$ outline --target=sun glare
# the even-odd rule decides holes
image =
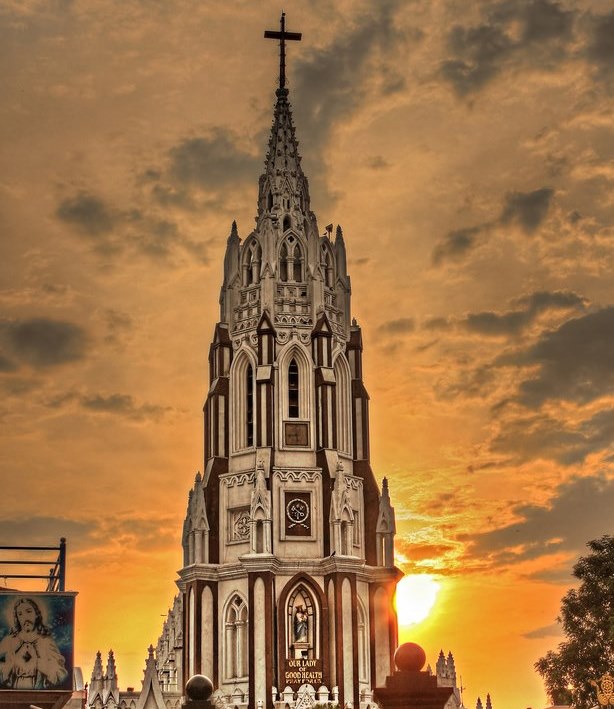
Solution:
[[[399,626],[407,626],[416,624],[426,619],[434,605],[441,585],[431,576],[427,574],[405,575],[397,585],[395,602]]]

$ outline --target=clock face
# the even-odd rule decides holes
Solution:
[[[286,512],[288,519],[292,526],[297,525],[306,526],[305,523],[309,516],[309,506],[305,500],[297,498],[293,498],[286,504]]]

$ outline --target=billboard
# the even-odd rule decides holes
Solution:
[[[74,646],[74,611],[75,593],[36,593],[0,592],[0,690],[72,690]]]

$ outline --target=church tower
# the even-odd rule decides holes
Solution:
[[[178,583],[183,596],[183,682],[197,672],[212,678],[218,704],[281,707],[330,700],[366,709],[373,691],[392,671],[398,632],[392,598],[400,573],[393,565],[395,523],[386,481],[380,494],[369,460],[369,398],[362,379],[363,337],[350,308],[351,291],[343,232],[338,226],[332,239],[332,224],[322,236],[310,204],[308,179],[303,173],[285,78],[285,41],[300,38],[300,34],[286,32],[283,14],[280,31],[264,34],[281,41],[280,77],[264,171],[260,178],[255,229],[242,239],[234,222],[227,242],[220,299],[220,320],[216,325],[209,356],[210,377],[204,410],[204,475],[197,474],[189,499],[183,534],[184,563]]]

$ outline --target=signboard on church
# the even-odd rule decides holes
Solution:
[[[71,690],[74,658],[74,613],[75,593],[0,593],[0,690]]]
[[[323,678],[322,659],[316,659],[298,658],[286,660],[284,666],[284,686],[289,686],[293,689],[298,689],[301,685],[310,684],[317,688],[323,684]]]

